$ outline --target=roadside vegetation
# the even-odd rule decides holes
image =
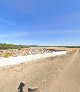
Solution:
[[[5,52],[7,53],[2,54],[4,53],[0,53],[0,57],[4,57],[7,58],[13,55],[12,54],[12,53]]]
[[[73,48],[80,48],[80,46],[43,46],[31,45],[16,45],[12,44],[0,43],[0,50],[9,49],[18,49],[23,48],[36,47],[60,47]]]
[[[36,47],[36,45],[16,45],[12,44],[0,43],[0,48],[1,50],[8,49],[14,49],[27,48],[32,47]]]
[[[6,53],[5,52],[4,57],[8,58],[8,57],[12,56],[12,53]]]

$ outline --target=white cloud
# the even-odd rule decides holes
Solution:
[[[10,25],[15,26],[15,23],[12,21],[0,18],[0,22],[3,23]]]
[[[59,34],[75,34],[73,33],[77,34],[75,33],[80,33],[80,31],[78,30],[46,30],[48,31],[41,30],[43,31],[38,30],[40,31],[30,33],[30,35],[45,35],[50,34],[48,35],[54,34],[52,35]]]
[[[80,33],[80,31],[42,31],[36,32],[32,32],[26,31],[28,32],[24,31],[22,32],[17,32],[9,33],[8,31],[8,34],[0,34],[0,39],[3,38],[1,39],[6,38],[15,38],[27,36],[32,36],[45,35],[45,36],[49,35],[53,35],[57,34],[55,35],[60,34],[67,34],[65,35],[72,34],[76,34]]]
[[[16,32],[14,33],[2,34],[0,34],[0,39],[3,38],[1,39],[6,38],[13,38],[25,36],[30,34],[23,32]]]

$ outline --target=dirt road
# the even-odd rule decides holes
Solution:
[[[80,55],[79,51],[77,51],[72,59],[64,70],[55,82],[54,85],[52,83],[51,85],[47,90],[46,92],[80,92]]]
[[[39,61],[33,62],[35,63],[25,64],[21,64],[13,67],[5,68],[0,69],[0,92],[18,92],[18,88],[20,83],[22,82],[26,85],[23,87],[23,91],[20,92],[28,92],[28,88],[37,88],[37,90],[31,92],[79,92],[78,90],[80,77],[79,70],[80,72],[79,64],[80,66],[79,61],[79,57],[80,55],[78,51],[77,51],[75,55],[72,52],[67,54],[67,55],[58,56],[49,58],[43,59]],[[74,60],[70,61],[72,57],[74,58],[72,59]],[[69,85],[69,89],[68,87]]]

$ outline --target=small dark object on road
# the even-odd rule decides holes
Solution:
[[[23,92],[23,88],[25,85],[25,84],[21,82],[18,88],[18,92]]]
[[[28,88],[28,92],[35,92],[37,88]]]

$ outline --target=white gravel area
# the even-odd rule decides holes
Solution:
[[[34,60],[43,59],[41,58],[46,58],[58,55],[62,55],[67,53],[67,51],[59,51],[55,52],[48,53],[40,54],[33,55],[21,56],[13,57],[5,58],[1,57],[0,60],[0,67],[4,67],[13,65],[22,63],[26,62],[27,63],[32,62]]]

